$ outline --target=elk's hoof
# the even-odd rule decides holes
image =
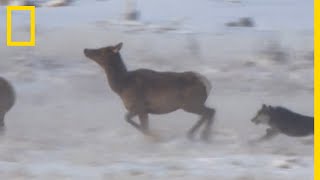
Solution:
[[[0,135],[3,135],[4,134],[6,129],[5,126],[0,126]]]
[[[150,132],[146,133],[145,132],[146,137],[152,140],[152,141],[159,142],[162,140],[160,135],[156,133],[148,131]]]
[[[189,132],[188,134],[187,132],[187,138],[190,140],[194,140],[194,134]]]
[[[209,131],[205,131],[201,133],[201,140],[202,140],[209,143],[210,141],[211,143],[211,133]]]

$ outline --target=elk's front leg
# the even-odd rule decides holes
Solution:
[[[0,127],[4,127],[5,125],[4,121],[5,113],[0,112]]]
[[[142,113],[140,114],[139,115],[140,125],[143,133],[145,134],[149,134],[149,123],[148,114],[146,113]]]
[[[141,114],[139,115],[139,119],[141,124],[139,124],[132,120],[132,118],[136,116],[137,114],[132,112],[128,112],[126,115],[126,121],[138,130],[144,134],[147,134],[148,128],[148,117],[146,113],[145,115]]]

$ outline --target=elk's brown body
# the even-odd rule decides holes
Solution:
[[[6,113],[11,109],[15,102],[15,93],[13,88],[9,82],[5,79],[1,77],[0,78],[0,130],[2,130],[3,129],[5,124],[4,119]]]
[[[120,55],[119,51],[122,46],[122,42],[117,45],[96,49],[84,49],[84,55],[93,60],[101,66],[105,70],[111,89],[121,97],[125,107],[128,111],[126,117],[126,121],[145,134],[148,134],[149,130],[148,114],[163,114],[172,112],[178,109],[182,109],[188,112],[197,114],[201,116],[200,120],[190,129],[188,136],[192,138],[196,130],[204,123],[206,124],[202,134],[203,139],[208,140],[210,135],[211,126],[215,112],[215,110],[205,106],[205,102],[209,94],[210,88],[210,82],[203,76],[194,72],[183,72],[179,73],[175,72],[159,72],[147,69],[140,69],[132,71],[128,71]],[[136,116],[139,116],[140,124],[136,123],[131,119]]]

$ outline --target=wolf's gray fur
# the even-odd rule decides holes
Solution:
[[[289,110],[283,107],[274,107],[263,104],[262,108],[257,112],[257,114],[251,121],[256,124],[265,124],[270,127],[266,130],[266,135],[259,139],[264,140],[269,139],[280,133],[289,136],[299,137],[311,135],[314,133],[314,118],[296,113]]]

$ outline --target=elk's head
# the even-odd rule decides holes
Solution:
[[[113,61],[118,59],[119,57],[119,52],[122,47],[123,43],[118,43],[117,45],[113,46],[109,46],[96,49],[84,49],[84,52],[85,56],[99,64],[100,66],[104,67],[111,63]]]

